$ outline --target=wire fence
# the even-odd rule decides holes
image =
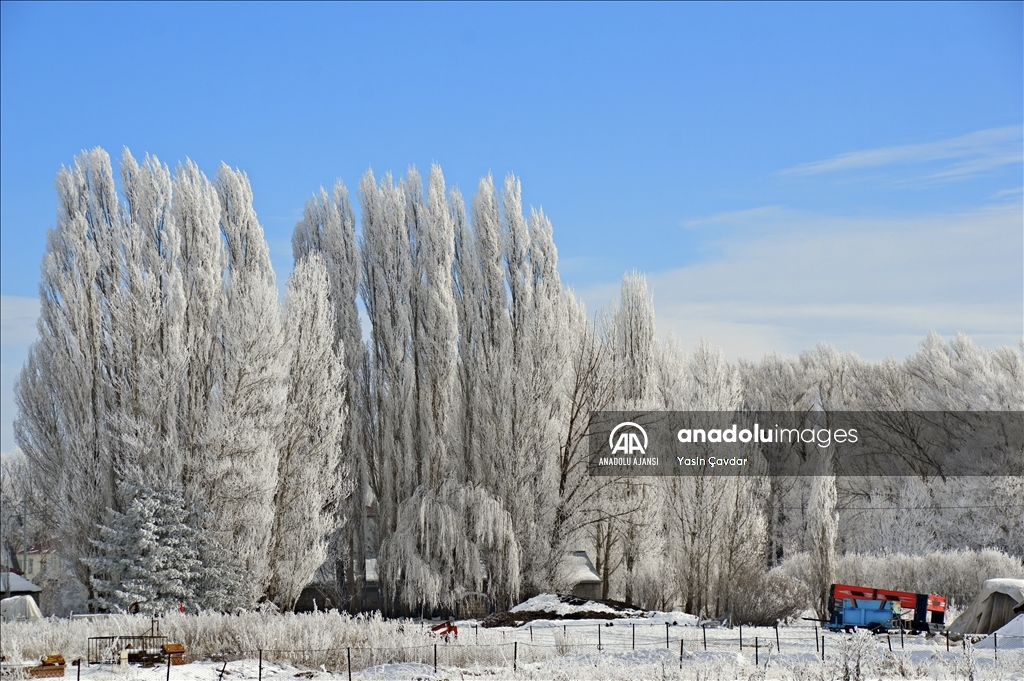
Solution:
[[[688,626],[619,626],[614,633],[599,625],[527,628],[505,631],[465,629],[461,638],[451,636],[418,644],[413,637],[409,645],[312,649],[262,649],[233,651],[230,655],[214,655],[202,660],[176,659],[167,653],[157,661],[150,658],[147,673],[135,675],[148,681],[212,681],[272,681],[284,665],[293,668],[288,677],[312,677],[319,671],[350,677],[394,665],[413,665],[423,671],[517,669],[567,656],[585,657],[589,663],[598,665],[605,661],[654,660],[685,663],[710,657],[706,653],[739,655],[753,665],[826,662],[849,658],[855,645],[869,646],[873,654],[896,656],[924,651],[941,661],[970,656],[971,661],[1015,666],[1024,665],[1024,637],[994,634],[976,642],[965,639],[954,642],[941,635],[935,637],[913,636],[899,632],[857,638],[851,634],[828,632],[810,628],[797,632],[767,628],[727,630]],[[114,642],[105,661],[112,669],[126,666],[127,655],[113,656],[118,643]]]

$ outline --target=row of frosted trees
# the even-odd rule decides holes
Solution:
[[[42,266],[40,331],[17,385],[15,436],[30,465],[37,503],[97,607],[159,609],[184,605],[229,610],[251,606],[265,596],[282,605],[293,602],[326,555],[327,537],[337,524],[339,505],[348,492],[347,459],[337,444],[345,422],[343,357],[334,350],[335,314],[327,288],[327,269],[322,259],[310,258],[295,268],[282,309],[264,235],[253,209],[250,185],[244,173],[222,166],[212,183],[190,162],[173,173],[150,157],[140,165],[126,151],[121,164],[122,199],[117,193],[109,157],[99,149],[81,155],[57,176],[58,211]]]
[[[323,583],[339,605],[361,608],[367,555],[375,555],[385,603],[393,611],[455,607],[472,595],[505,607],[523,595],[572,587],[568,551],[586,548],[594,558],[608,597],[711,615],[734,612],[738,601],[758,592],[791,588],[767,571],[786,555],[804,551],[813,556],[807,582],[834,578],[841,505],[852,496],[891,500],[904,493],[939,508],[948,481],[849,487],[829,476],[805,479],[613,479],[587,475],[587,434],[592,412],[605,409],[784,410],[876,408],[1022,409],[1024,373],[1020,351],[983,351],[961,337],[948,345],[931,336],[907,362],[866,363],[823,346],[801,356],[734,365],[707,343],[687,355],[672,339],[658,340],[652,299],[642,274],[626,275],[618,301],[592,319],[559,279],[551,223],[540,210],[523,211],[519,181],[509,176],[500,190],[484,177],[468,206],[434,166],[425,183],[414,169],[399,181],[366,173],[359,186],[360,229],[347,190],[341,183],[310,198],[293,235],[295,266],[282,304],[245,174],[222,166],[212,183],[190,162],[173,172],[150,157],[140,165],[125,152],[119,198],[107,154],[95,149],[58,174],[58,214],[42,269],[40,335],[18,384],[16,433],[49,520],[98,607],[158,609],[179,603],[225,610],[254,606],[262,597],[289,608],[309,581]],[[936,542],[951,522],[940,513],[922,520]],[[1011,548],[1012,529],[984,544]]]

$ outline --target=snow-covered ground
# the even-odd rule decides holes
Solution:
[[[808,622],[778,628],[745,628],[740,628],[700,627],[692,616],[681,613],[649,613],[623,619],[537,620],[521,627],[484,628],[475,620],[458,621],[459,636],[448,641],[430,636],[432,622],[355,619],[328,613],[309,615],[259,615],[266,638],[258,639],[244,616],[197,623],[201,618],[168,618],[163,630],[180,632],[179,638],[193,637],[190,649],[220,650],[215,654],[191,654],[187,665],[146,669],[134,666],[82,665],[82,681],[291,681],[304,678],[332,681],[351,679],[640,679],[657,678],[680,679],[828,679],[837,678],[906,679],[1024,679],[1024,639],[1013,639],[1012,623],[993,646],[993,637],[946,648],[945,637],[824,634]],[[73,632],[64,620],[5,624],[2,631],[3,652],[9,660],[34,656],[49,640],[51,647],[64,640],[65,650],[45,648],[48,652],[62,652],[69,659],[84,652],[86,637],[103,628],[101,621],[76,622]],[[528,608],[534,612],[546,603],[537,600]],[[78,669],[68,666],[67,677],[77,676]],[[824,635],[825,660],[820,652]]]

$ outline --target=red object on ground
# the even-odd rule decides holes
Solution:
[[[450,620],[432,627],[431,634],[436,636],[447,637],[450,635],[457,639],[458,635],[458,628]]]

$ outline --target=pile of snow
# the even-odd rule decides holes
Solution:
[[[700,620],[697,616],[686,613],[682,611],[673,611],[669,612],[648,612],[644,617],[645,621],[655,624],[665,624],[685,626],[698,626]]]
[[[609,613],[616,614],[630,610],[622,608],[615,608],[605,603],[573,597],[561,596],[553,594],[541,594],[511,608],[510,612],[514,613],[525,612],[544,612],[563,617],[567,615],[579,613]],[[637,609],[636,614],[642,614]]]
[[[998,645],[998,649],[1024,649],[1024,612],[1006,624],[994,633],[994,636],[989,636],[976,644],[975,648],[984,648],[991,649]]]
[[[627,619],[653,625],[664,624],[675,626],[695,626],[700,622],[698,617],[681,611],[661,612],[648,612],[621,602],[609,600],[595,600],[569,595],[541,594],[515,606],[509,612],[495,613],[484,619],[481,625],[488,628],[501,627],[518,627],[528,623],[549,621],[562,623],[566,620],[575,620],[579,621],[592,620],[607,622],[607,626],[612,626],[611,620]]]
[[[494,613],[483,620],[482,626],[489,628],[500,627],[517,627],[529,622],[541,620],[609,620],[621,618],[639,618],[645,615],[644,611],[616,601],[597,601],[570,595],[541,594],[513,607],[509,612]]]

